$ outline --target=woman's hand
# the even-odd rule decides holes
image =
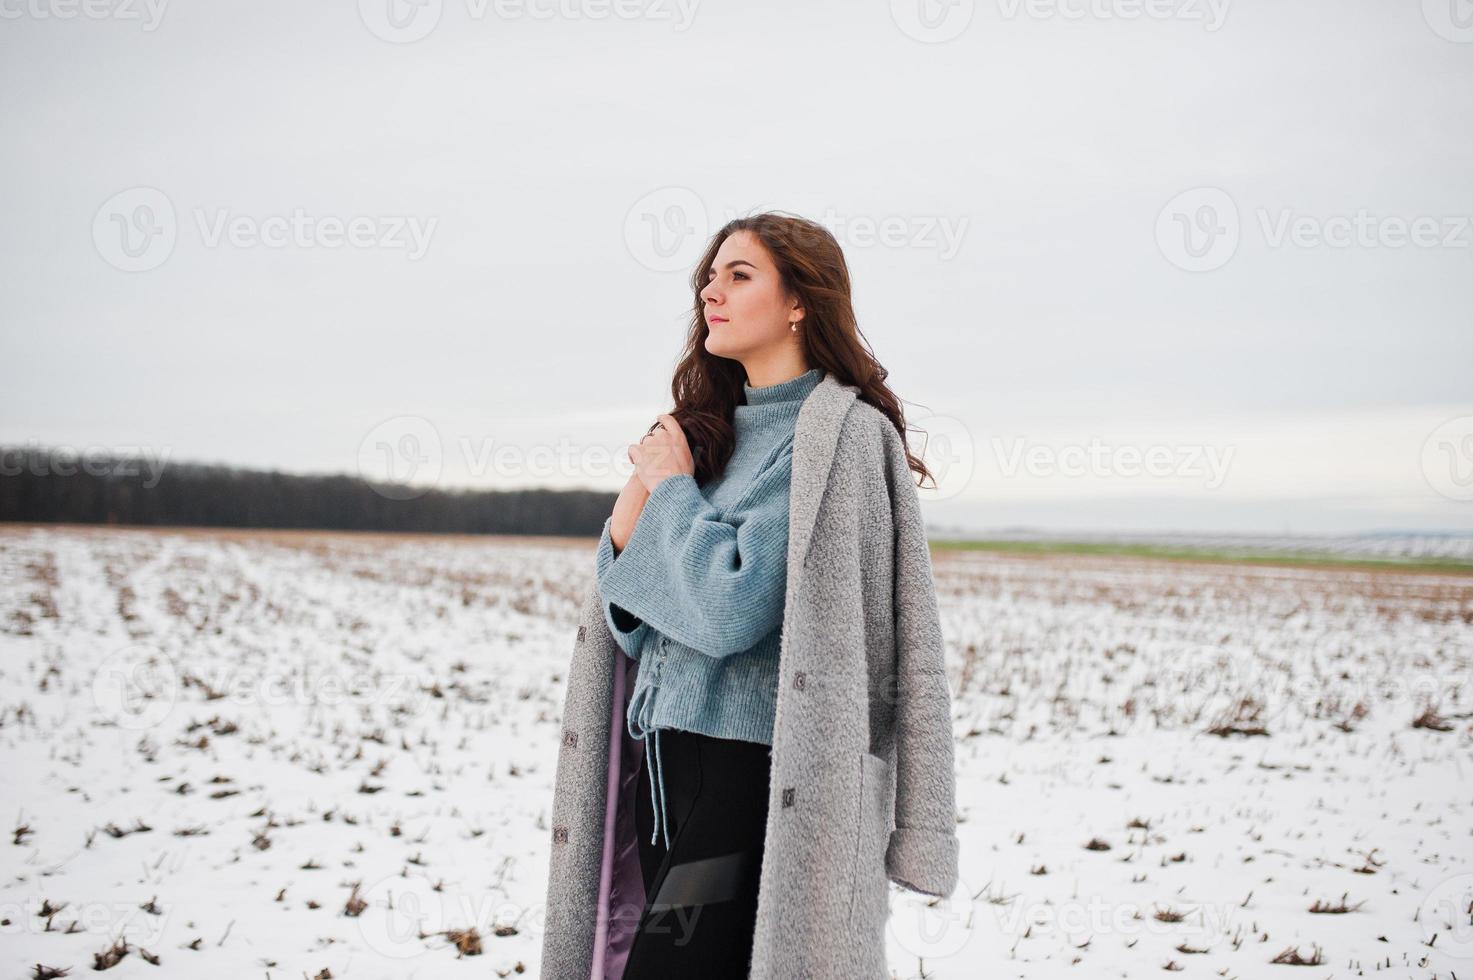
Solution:
[[[632,474],[619,495],[611,516],[610,537],[616,556],[626,546],[649,494],[636,474]]]
[[[629,446],[629,456],[636,468],[635,475],[643,485],[647,493],[652,492],[659,483],[668,476],[679,474],[694,475],[693,457],[682,429],[671,414],[660,414],[658,426],[643,437],[638,444]]]

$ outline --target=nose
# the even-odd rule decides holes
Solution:
[[[713,279],[700,293],[702,300],[708,305],[721,301],[721,295],[716,280]]]

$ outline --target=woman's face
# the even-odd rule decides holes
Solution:
[[[803,311],[781,286],[777,268],[760,240],[752,232],[741,230],[731,234],[722,243],[715,257],[707,284],[701,293],[709,331],[704,347],[713,355],[746,361],[797,343],[799,335],[792,330],[791,322],[801,318]]]

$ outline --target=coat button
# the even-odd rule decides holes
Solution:
[[[566,843],[568,839],[568,828],[565,826],[559,826],[554,828],[553,833],[553,839],[555,843]]]
[[[782,792],[782,807],[792,807],[794,800],[794,795],[795,791],[793,787],[785,787]]]
[[[576,747],[578,739],[577,731],[570,730],[566,732],[563,740],[564,744],[570,747]]]
[[[586,626],[580,625],[577,632],[577,642],[580,643],[584,642],[586,634]]]
[[[805,688],[806,678],[806,674],[802,671],[798,671],[794,677],[794,686],[800,690]]]

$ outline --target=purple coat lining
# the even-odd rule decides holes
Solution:
[[[633,684],[628,675],[636,671],[639,663],[621,652],[614,670],[604,828],[604,841],[593,962],[590,980],[622,980],[646,899],[635,825],[633,798],[643,760],[639,741],[629,736],[625,719]]]

